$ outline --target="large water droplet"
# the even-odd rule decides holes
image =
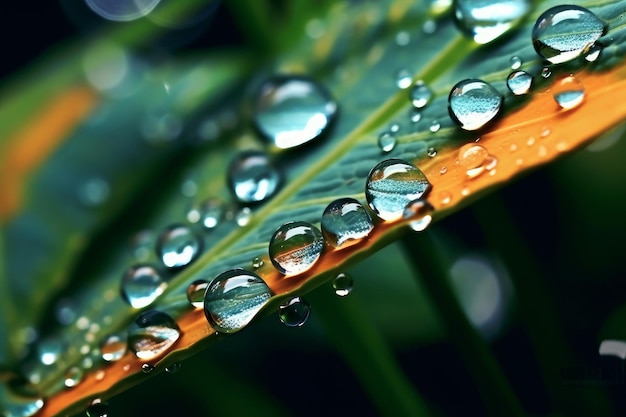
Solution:
[[[408,203],[425,195],[432,187],[425,175],[413,165],[400,159],[390,159],[382,162],[373,167],[368,176],[366,183],[365,195],[369,206],[378,217],[384,220],[396,220],[401,218],[404,209]]]
[[[310,315],[310,305],[299,297],[295,297],[279,307],[279,320],[285,325],[291,327],[300,327],[307,321]]]
[[[180,330],[177,324],[168,314],[154,310],[150,310],[143,313],[131,324],[128,333],[128,344],[130,348],[139,359],[147,361],[157,358],[170,349],[180,336]]]
[[[432,97],[432,92],[430,89],[423,81],[419,80],[415,84],[410,91],[410,96],[411,102],[415,108],[420,109],[426,106]]]
[[[199,255],[201,248],[201,241],[189,227],[181,225],[172,225],[164,230],[159,236],[156,249],[157,255],[166,267],[173,268],[183,267],[189,264]]]
[[[205,280],[196,280],[189,285],[186,292],[187,298],[191,305],[197,308],[202,308],[204,305],[204,295],[209,283]]]
[[[373,228],[372,220],[366,209],[356,200],[352,198],[342,198],[334,201],[329,204],[324,211],[321,221],[321,229],[326,242],[337,248],[347,247],[357,243],[369,235]]]
[[[127,350],[127,343],[125,338],[120,335],[112,334],[104,339],[100,346],[100,350],[102,357],[102,359],[108,362],[114,362],[120,360],[125,354]]]
[[[266,81],[262,86],[256,100],[254,111],[254,121],[257,128],[264,137],[279,148],[284,149],[292,148],[306,143],[319,137],[328,127],[335,117],[337,112],[337,105],[330,95],[328,91],[315,81],[305,76],[275,76]]]
[[[460,148],[458,156],[458,164],[465,169],[468,178],[474,178],[486,171],[492,170],[497,164],[497,158],[489,153],[483,146],[470,143]]]
[[[272,263],[282,274],[289,275],[296,275],[304,272],[311,268],[317,261],[320,257],[324,246],[324,239],[322,233],[314,226],[305,222],[298,221],[287,223],[278,228],[270,240],[269,245],[269,255]]]
[[[538,54],[553,64],[568,62],[588,52],[593,45],[605,32],[605,24],[594,14],[585,8],[574,5],[559,5],[549,9],[539,16],[532,31],[533,45]]]
[[[277,191],[280,181],[280,176],[279,172],[272,164],[268,155],[260,151],[248,151],[240,153],[231,162],[228,173],[228,181],[230,189],[240,203],[255,203],[265,200],[273,195]]]
[[[153,266],[147,265],[136,265],[128,268],[123,277],[121,283],[121,290],[123,298],[134,308],[143,308],[148,306],[162,294],[167,287],[167,282],[163,280],[159,273]]]
[[[450,114],[455,121],[459,124],[462,129],[471,131],[479,129],[495,118],[501,108],[503,99],[496,89],[489,84],[479,79],[466,79],[456,84],[452,89],[450,93],[448,102]]]
[[[498,38],[517,25],[530,9],[530,0],[455,0],[455,15],[458,26],[465,33],[473,38],[476,43],[483,44],[488,43]]]
[[[580,105],[583,101],[585,94],[584,86],[573,76],[568,76],[557,82],[552,89],[554,99],[560,107],[566,110],[572,109]]]
[[[353,288],[354,284],[352,276],[348,274],[344,273],[339,273],[334,279],[332,283],[333,288],[337,296],[344,297],[350,294]]]
[[[68,388],[72,388],[78,385],[81,381],[83,377],[83,370],[78,367],[74,366],[69,368],[65,374],[64,379],[64,385]]]
[[[533,79],[531,75],[524,71],[515,71],[510,74],[507,78],[507,86],[511,92],[515,95],[522,95],[527,94],[531,87]]]
[[[249,324],[256,315],[272,296],[272,292],[264,281],[254,273],[239,269],[224,272],[212,280],[205,294],[204,303],[204,309],[206,317],[210,324],[216,331],[226,333],[234,333],[239,331]]]

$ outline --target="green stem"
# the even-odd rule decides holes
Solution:
[[[415,390],[400,368],[391,350],[376,328],[365,318],[367,314],[364,308],[353,295],[345,299],[340,299],[327,288],[322,288],[306,296],[315,307],[314,314],[322,322],[326,332],[344,358],[351,367],[372,399],[382,416],[394,417],[403,416],[432,416],[425,402]]]
[[[569,416],[582,415],[612,415],[609,403],[599,390],[591,388],[578,391],[576,396],[562,383],[561,372],[565,367],[578,363],[562,332],[547,279],[525,242],[520,238],[521,234],[507,213],[509,212],[499,197],[494,195],[474,205],[473,212],[480,224],[484,235],[489,245],[504,263],[512,279],[518,303],[519,311],[525,330],[542,373],[548,393],[560,410]]]
[[[496,360],[481,337],[468,320],[450,284],[450,278],[434,239],[429,232],[421,234],[409,233],[402,240],[402,244],[407,254],[407,258],[420,279],[420,283],[433,299],[436,308],[448,332],[449,337],[455,345],[468,370],[475,380],[488,412],[492,416],[524,416],[525,414]]]

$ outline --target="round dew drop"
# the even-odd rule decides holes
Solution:
[[[151,304],[164,292],[167,287],[167,283],[153,266],[149,265],[135,265],[127,269],[121,281],[121,292],[124,300],[134,308],[144,308]]]
[[[423,81],[419,80],[415,84],[410,91],[410,97],[412,105],[417,109],[422,109],[428,104],[432,97],[432,92],[430,89]]]
[[[558,64],[570,61],[588,52],[599,38],[606,33],[606,24],[588,9],[574,5],[559,5],[549,9],[539,16],[533,28],[532,35],[533,46],[538,54],[553,64]]]
[[[382,152],[387,153],[391,152],[395,148],[397,141],[396,137],[393,133],[389,132],[384,132],[379,136],[378,141],[378,145]]]
[[[435,209],[428,202],[423,199],[417,199],[417,200],[410,202],[406,207],[403,213],[404,219],[410,219],[409,226],[413,231],[420,232],[425,230],[429,226],[432,221],[432,213]]]
[[[376,216],[387,221],[400,219],[407,204],[427,194],[432,187],[423,172],[408,162],[398,159],[388,159],[374,166],[367,177],[365,193],[368,204]]]
[[[287,223],[278,228],[270,240],[269,245],[269,256],[273,265],[283,274],[288,275],[296,275],[304,272],[308,270],[317,262],[321,255],[324,245],[324,239],[322,233],[314,226],[305,222],[298,221]]]
[[[87,417],[108,417],[109,413],[109,406],[107,402],[103,402],[98,400],[91,403],[87,409],[86,412]]]
[[[168,314],[154,310],[150,310],[143,313],[131,324],[128,333],[128,345],[138,359],[148,361],[157,358],[169,350],[180,337],[180,330],[177,324]]]
[[[199,255],[202,247],[201,241],[189,227],[182,225],[172,225],[164,230],[159,236],[156,249],[157,255],[164,265],[169,268],[179,268],[189,265]]]
[[[66,373],[64,379],[64,385],[68,388],[72,388],[78,385],[82,380],[84,374],[82,369],[78,367],[74,366],[69,368]]]
[[[520,22],[530,9],[531,4],[530,0],[455,0],[455,16],[457,24],[461,31],[474,39],[474,41],[480,44],[486,44],[500,37],[516,26]]]
[[[127,350],[127,344],[126,339],[119,335],[115,334],[110,335],[104,339],[100,346],[100,350],[102,359],[108,362],[114,362],[119,360],[126,354]]]
[[[326,242],[336,248],[343,248],[351,246],[361,241],[368,236],[373,229],[373,222],[367,210],[356,200],[352,198],[341,198],[330,203],[326,208],[323,213],[321,221],[321,230]]]
[[[204,300],[204,311],[209,324],[217,331],[223,333],[235,333],[247,326],[272,296],[272,292],[264,281],[257,275],[251,272],[240,269],[235,269],[224,272],[212,280],[205,293]]]
[[[397,87],[401,89],[405,89],[411,86],[412,80],[412,74],[406,69],[401,69],[396,72],[395,78],[396,76],[396,83]]]
[[[272,164],[268,155],[263,152],[257,151],[247,151],[239,154],[232,160],[228,172],[228,183],[231,191],[239,202],[244,203],[256,203],[266,200],[277,192],[281,180],[279,172]]]
[[[272,77],[262,84],[254,104],[253,119],[257,129],[263,137],[278,148],[287,149],[299,146],[314,140],[321,136],[328,128],[335,118],[337,113],[337,104],[328,91],[310,77],[281,75]]]
[[[353,279],[351,275],[344,273],[340,273],[333,279],[332,286],[337,296],[344,297],[351,293],[354,285]]]
[[[205,292],[208,286],[208,282],[205,280],[196,280],[189,285],[186,292],[187,298],[189,302],[193,307],[198,308],[202,308],[204,305],[204,298]]]
[[[552,90],[554,99],[561,108],[568,110],[578,107],[584,101],[585,91],[583,86],[574,76],[568,76],[556,83]]]
[[[522,95],[527,94],[531,87],[533,79],[531,75],[524,71],[515,71],[510,74],[507,78],[507,86],[511,92],[515,95]]]
[[[279,307],[279,320],[285,325],[291,327],[300,327],[307,321],[310,315],[310,305],[305,301],[298,297],[295,297]]]
[[[503,99],[496,89],[489,84],[479,79],[467,79],[457,83],[452,89],[449,95],[448,104],[450,114],[453,119],[459,124],[462,129],[470,131],[477,130],[483,127],[495,118],[501,110]]]

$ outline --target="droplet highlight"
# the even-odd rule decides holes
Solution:
[[[321,230],[326,242],[336,248],[344,248],[360,242],[370,234],[374,227],[372,220],[368,212],[359,201],[352,198],[341,198],[330,203],[326,208],[323,213],[321,221]]]
[[[269,243],[269,255],[272,263],[280,273],[287,275],[296,275],[304,272],[308,270],[317,262],[321,255],[324,245],[324,239],[322,233],[314,226],[305,222],[298,221],[284,224],[276,230]]]
[[[172,225],[164,230],[160,235],[157,241],[157,245],[156,249],[157,255],[164,265],[169,268],[180,268],[188,265],[198,256],[201,250],[201,241],[189,227],[182,225]]]
[[[133,265],[127,269],[122,278],[121,285],[121,292],[124,300],[134,308],[143,308],[150,305],[164,292],[167,287],[167,283],[152,265]]]
[[[291,327],[300,327],[306,323],[310,315],[310,305],[299,297],[295,297],[279,307],[279,320],[285,325]]]
[[[509,90],[515,95],[523,95],[528,93],[532,85],[533,79],[531,75],[524,71],[515,71],[508,75],[506,83]]]
[[[263,152],[259,151],[247,151],[239,154],[232,160],[228,172],[228,182],[230,190],[238,201],[242,203],[256,203],[266,200],[275,194],[279,187],[281,179],[279,172],[271,162],[269,156]]]
[[[128,346],[138,359],[146,361],[152,360],[157,358],[169,350],[180,337],[180,330],[177,324],[168,314],[154,310],[150,310],[143,313],[130,325],[128,333]]]
[[[428,193],[432,187],[423,172],[408,162],[398,159],[388,159],[374,166],[367,177],[365,193],[368,204],[376,216],[384,220],[397,220],[401,218],[406,205]]]
[[[448,104],[450,115],[459,125],[462,129],[470,131],[477,130],[483,127],[495,118],[501,110],[503,99],[496,89],[489,84],[479,79],[466,79],[456,84],[452,89],[449,95]]]
[[[264,281],[254,273],[239,269],[224,272],[212,280],[206,291],[204,301],[204,312],[209,323],[216,331],[224,333],[235,333],[247,326],[272,296],[272,292]]]
[[[462,32],[474,39],[475,43],[486,44],[500,37],[516,26],[520,22],[530,9],[531,3],[529,0],[499,0],[495,1],[485,0],[455,0],[455,16],[457,24]]]

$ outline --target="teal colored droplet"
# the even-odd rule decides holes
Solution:
[[[308,270],[317,262],[321,255],[324,245],[324,239],[322,233],[314,226],[305,222],[298,221],[284,224],[276,230],[269,243],[269,256],[272,263],[282,274],[289,275],[296,275],[304,272]]]
[[[225,271],[212,280],[206,291],[204,299],[204,312],[209,323],[217,332],[226,333],[235,333],[247,326],[272,296],[272,292],[264,281],[257,275],[251,272],[240,269]]]
[[[474,41],[480,44],[486,44],[502,36],[516,26],[530,10],[531,2],[528,0],[498,0],[494,1],[486,0],[455,0],[455,17],[458,25],[462,32],[474,39]]]
[[[198,308],[202,308],[204,304],[204,298],[205,292],[208,286],[208,282],[205,280],[196,280],[189,285],[186,292],[187,298],[189,302],[193,307]]]
[[[287,149],[299,146],[309,142],[319,137],[325,132],[336,116],[338,106],[327,90],[311,78],[303,76],[283,76],[274,76],[262,84],[255,101],[253,118],[257,129],[269,142],[282,149]]]
[[[410,99],[413,106],[417,109],[421,109],[425,107],[430,101],[433,95],[431,89],[423,81],[419,80],[413,86],[410,91]]]
[[[230,190],[238,201],[242,203],[256,203],[266,200],[276,193],[279,187],[281,179],[279,172],[271,162],[269,157],[265,152],[251,150],[238,154],[231,162],[228,172],[228,182]]]
[[[157,255],[163,264],[169,268],[180,268],[188,265],[200,254],[201,248],[201,241],[189,227],[182,225],[172,225],[164,230],[159,236],[156,249]]]
[[[135,265],[127,269],[123,276],[121,283],[121,292],[124,300],[134,308],[144,308],[151,304],[164,292],[167,287],[167,283],[153,266],[149,265]]]
[[[378,138],[378,145],[382,152],[387,153],[392,151],[395,147],[397,142],[397,138],[393,133],[389,132],[385,132],[380,134]]]
[[[520,68],[522,64],[522,59],[518,56],[512,56],[509,61],[510,63],[511,69],[516,70]]]
[[[309,304],[305,301],[298,297],[295,297],[279,307],[279,320],[285,325],[291,327],[299,327],[305,324],[309,317],[311,309]]]
[[[452,89],[449,95],[448,103],[450,114],[455,121],[459,124],[462,129],[470,131],[480,129],[496,117],[501,110],[503,99],[496,89],[489,84],[479,79],[467,79],[457,83]]]
[[[404,209],[408,203],[419,198],[429,192],[432,187],[423,172],[408,162],[398,159],[390,159],[382,162],[373,167],[369,174],[366,182],[365,195],[369,206],[378,217],[384,220],[396,220],[401,218]]]
[[[533,45],[538,54],[553,64],[568,62],[588,52],[595,43],[606,31],[606,24],[586,8],[575,5],[559,5],[549,9],[539,16],[533,28],[532,35]]]
[[[128,332],[128,346],[138,359],[146,361],[155,359],[167,352],[180,337],[180,330],[177,324],[168,314],[154,310],[143,312],[130,326]]]
[[[332,201],[326,208],[323,213],[321,221],[321,230],[326,242],[336,248],[342,248],[350,246],[359,242],[368,236],[374,227],[370,216],[366,209],[356,199],[350,198],[343,198]]]
[[[515,95],[522,95],[527,94],[531,87],[533,79],[531,75],[524,71],[515,71],[510,74],[507,78],[507,86],[511,92]]]
[[[406,89],[410,87],[412,82],[412,74],[406,69],[401,69],[396,72],[395,77],[397,87],[401,89]]]

